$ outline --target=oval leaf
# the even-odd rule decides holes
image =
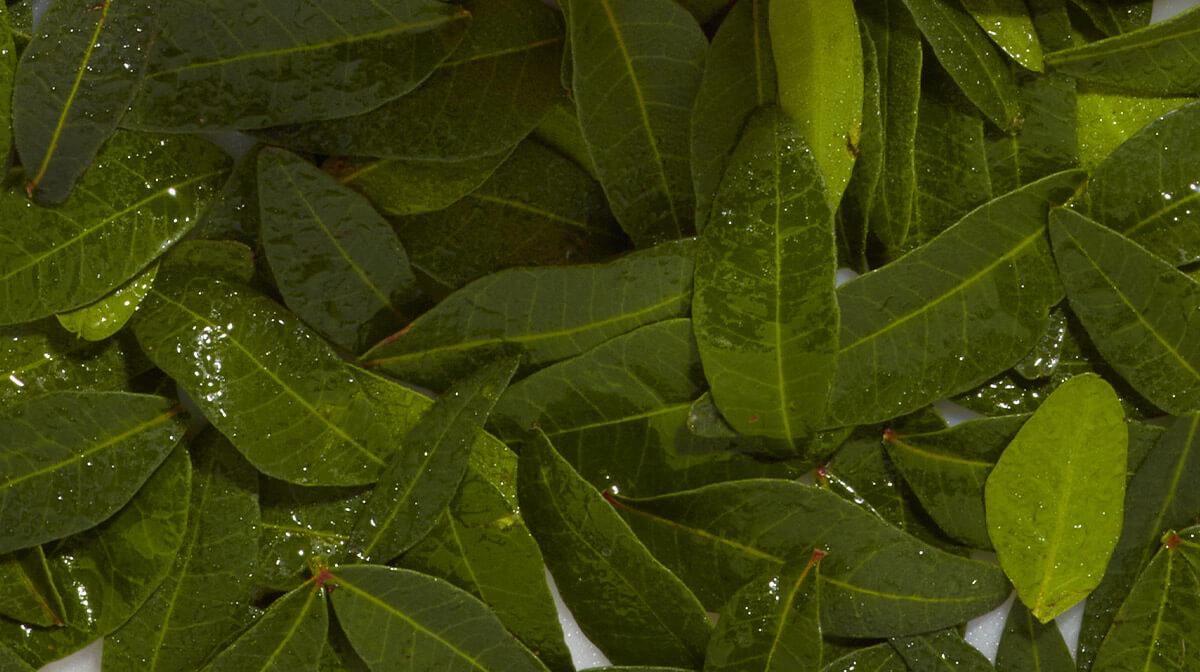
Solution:
[[[254,624],[216,657],[204,668],[205,672],[316,672],[328,630],[328,611],[324,589],[310,582],[300,586],[273,602]]]
[[[132,316],[152,286],[159,267],[158,263],[154,263],[125,284],[97,302],[70,312],[56,315],[57,320],[68,331],[83,339],[91,341],[105,340],[119,331]]]
[[[1028,70],[1039,72],[1044,70],[1042,46],[1039,41],[1029,9],[1022,0],[963,0],[963,5],[993,42],[1015,61]]]

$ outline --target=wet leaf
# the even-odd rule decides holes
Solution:
[[[1099,583],[1120,534],[1123,511],[1128,438],[1119,401],[1110,386],[1093,373],[1076,376],[1059,386],[1021,427],[986,480],[985,497],[989,535],[1006,575],[1011,579],[1021,600],[1043,624],[1088,595]]]
[[[87,530],[116,513],[129,501],[183,436],[185,425],[174,402],[160,397],[114,392],[56,392],[39,397],[8,410],[0,419],[0,434],[7,438],[1,454],[3,479],[0,483],[0,553],[25,548]]]
[[[341,184],[366,196],[380,212],[391,215],[408,215],[444,209],[481,186],[509,156],[512,148],[507,148],[496,154],[455,161],[412,159],[357,159],[335,158],[325,162],[322,169],[336,177]]]
[[[0,192],[0,216],[10,223],[0,240],[0,292],[6,298],[0,305],[0,324],[15,324],[70,310],[95,302],[137,274],[196,223],[228,173],[230,165],[224,154],[204,140],[188,137],[159,137],[125,132],[112,137],[70,199],[57,208],[40,208],[15,191]]]
[[[94,341],[104,340],[119,331],[132,316],[152,286],[158,270],[158,263],[153,263],[138,275],[97,302],[73,311],[56,315],[58,322],[68,331],[85,340]]]
[[[850,178],[857,152],[863,119],[863,55],[856,16],[852,0],[833,0],[817,4],[800,0],[771,0],[770,7],[771,50],[774,56],[778,85],[779,105],[795,124],[800,136],[806,140],[824,177],[824,185],[830,204],[837,205]]]
[[[1073,672],[1077,667],[1056,623],[1039,623],[1020,601],[1014,602],[1007,618],[996,656],[996,672]]]
[[[1036,342],[1044,329],[1049,309],[1062,298],[1062,288],[1055,276],[1046,232],[1046,214],[1051,205],[1066,200],[1083,179],[1079,171],[1071,171],[1050,176],[980,206],[928,244],[892,264],[852,280],[839,288],[836,295],[841,309],[841,332],[837,374],[831,394],[828,425],[833,426],[878,422],[909,412],[950,394],[968,389],[1014,365]],[[919,362],[902,353],[929,352]],[[937,333],[938,345],[931,348],[930,335]],[[863,399],[862,390],[872,390],[871,400]]]
[[[274,277],[286,304],[312,327],[338,345],[357,353],[400,326],[405,303],[412,300],[416,284],[403,247],[386,221],[360,196],[338,185],[334,179],[306,161],[283,150],[267,149],[259,153],[258,168],[262,243]]]
[[[257,672],[316,672],[328,629],[328,613],[325,590],[317,585],[305,583],[273,602],[254,624],[218,655],[204,668],[206,672],[241,672],[248,669]]]
[[[556,575],[558,590],[584,633],[611,661],[694,667],[701,661],[712,628],[706,612],[691,591],[677,577],[655,559],[597,490],[581,478],[556,451],[544,434],[538,433],[523,445],[519,464],[518,487],[522,512],[542,552],[548,569]]]
[[[251,577],[258,554],[258,478],[251,468],[215,430],[210,429],[192,445],[193,477],[189,518],[182,546],[166,579],[129,620],[104,640],[103,672],[142,670],[151,672],[198,669],[226,642],[242,630],[251,621]]]
[[[956,630],[950,629],[933,634],[893,639],[889,642],[904,660],[911,672],[987,672],[994,669],[986,656],[965,641]]]
[[[1086,82],[1078,82],[1078,139],[1082,166],[1091,169],[1097,166],[1118,146],[1152,121],[1176,108],[1193,100],[1195,98],[1141,96]]]
[[[42,546],[36,546],[0,557],[0,614],[15,621],[45,627],[64,624],[65,610],[61,596],[53,582]]]
[[[456,7],[431,0],[342,0],[333,6],[314,0],[295,2],[256,0],[249,2],[166,2],[160,14],[161,28],[136,97],[123,123],[132,128],[183,132],[209,128],[258,128],[270,125],[347,116],[364,112],[415,88],[452,52],[463,36],[470,15]]]
[[[17,326],[0,328],[0,377],[0,408],[6,408],[45,393],[55,391],[126,390],[131,377],[140,371],[138,349],[133,339],[120,337],[100,343],[93,343],[72,337],[52,318]]]
[[[993,608],[1007,598],[1008,586],[997,567],[942,552],[879,520],[876,516],[824,489],[780,480],[746,480],[716,484],[693,490],[644,499],[614,498],[620,512],[655,555],[684,580],[707,606],[721,605],[752,577],[781,568],[787,559],[819,549],[827,552],[821,566],[822,620],[825,635],[852,637],[887,637],[918,633],[953,625]]]
[[[522,370],[531,370],[577,354],[612,337],[649,323],[686,314],[691,300],[694,242],[681,241],[624,257],[609,264],[559,268],[506,270],[477,280],[447,298],[400,333],[388,338],[362,356],[365,364],[410,382],[441,390],[479,365],[502,356],[522,354]]]
[[[545,666],[507,632],[496,617],[478,600],[445,582],[412,571],[375,566],[336,567],[330,580],[337,584],[331,599],[340,624],[356,651],[373,670],[426,669],[474,669],[483,672],[533,672],[546,670]],[[378,637],[381,627],[390,637]]]
[[[730,160],[713,203],[713,215],[700,241],[692,306],[697,342],[714,400],[729,424],[741,433],[799,442],[822,423],[824,406],[836,367],[838,312],[834,291],[836,252],[832,219],[818,163],[819,157],[809,150],[799,129],[791,124],[780,110],[773,108],[752,115]]]
[[[859,649],[829,663],[823,668],[823,672],[907,672],[908,668],[903,660],[887,642]]]
[[[1151,16],[1152,2],[1148,0],[1129,0],[1118,3],[1105,2],[1101,0],[1071,0],[1072,4],[1080,8],[1099,30],[1105,34],[1113,36],[1143,28],[1149,23]]]
[[[993,193],[1007,192],[1057,172],[1079,167],[1079,153],[1077,137],[1076,84],[1072,78],[1060,74],[1038,75],[1022,72],[1016,66],[1012,66],[1018,86],[1018,98],[1023,119],[1021,127],[1010,134],[988,129],[986,144],[989,173]]]
[[[963,0],[963,5],[993,42],[998,46],[1010,57],[1026,69],[1038,72],[1044,71],[1042,49],[1034,23],[1026,3],[1019,0]]]
[[[256,584],[273,591],[289,591],[309,578],[309,563],[311,558],[334,559],[342,554],[361,509],[370,494],[369,487],[322,487],[300,486],[263,476],[260,487],[261,516],[258,558],[254,577]]]
[[[1200,307],[1200,284],[1121,235],[1069,210],[1057,210],[1051,214],[1051,233],[1059,269],[1072,307],[1106,361],[1141,394],[1161,408],[1180,415],[1200,406],[1200,340],[1191,333],[1192,316]]]
[[[637,246],[648,246],[690,234],[693,228],[695,202],[689,165],[689,122],[702,75],[702,65],[708,45],[694,18],[672,0],[570,0],[567,16],[574,65],[572,86],[582,130],[601,182],[617,220]]]

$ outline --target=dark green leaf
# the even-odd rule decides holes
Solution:
[[[1020,72],[1016,66],[1012,66],[1018,86],[1018,96],[1023,122],[1021,128],[1011,133],[1004,133],[990,129],[986,148],[993,193],[1003,193],[1060,171],[1079,167],[1079,153],[1076,135],[1076,87],[1073,78],[1058,74],[1042,75]]]
[[[381,212],[391,215],[407,215],[444,209],[481,186],[510,155],[512,147],[495,154],[456,161],[414,159],[331,159],[323,164],[323,169],[336,177],[341,184],[366,196]]]
[[[308,581],[275,601],[253,625],[217,656],[204,668],[205,672],[316,672],[328,629],[328,613],[325,589]]]
[[[1152,10],[1152,0],[1123,0],[1119,2],[1111,2],[1103,0],[1070,0],[1073,4],[1080,8],[1099,30],[1108,35],[1117,35],[1145,27],[1150,21]]]
[[[672,0],[570,0],[567,16],[574,64],[573,89],[582,129],[601,182],[617,220],[637,246],[647,246],[688,235],[693,228],[695,202],[689,165],[689,122],[702,75],[702,66],[708,44],[694,18]]]
[[[251,468],[215,430],[209,429],[192,447],[193,477],[189,518],[182,546],[167,577],[129,621],[105,639],[103,662],[103,672],[162,672],[199,669],[217,649],[250,622],[251,574],[258,556],[258,479]]]
[[[273,274],[287,306],[310,325],[340,347],[358,353],[402,324],[401,314],[405,303],[413,298],[415,280],[402,245],[386,221],[362,197],[338,185],[334,179],[297,156],[276,148],[259,152],[258,170],[262,243]]]
[[[950,555],[921,542],[878,519],[874,515],[824,489],[785,481],[749,480],[710,485],[703,488],[646,499],[613,498],[625,518],[663,563],[672,569],[710,606],[723,604],[740,586],[759,574],[779,570],[787,560],[820,549],[827,553],[822,563],[822,621],[825,635],[853,637],[881,637],[907,635],[953,625],[999,605],[1007,596],[1009,586],[996,566]]]
[[[610,338],[649,323],[686,314],[691,301],[694,241],[681,241],[628,256],[605,265],[536,269],[511,269],[479,279],[455,293],[399,333],[378,344],[363,356],[367,366],[376,366],[398,378],[440,390],[485,363],[501,356],[522,354],[522,370],[531,370],[577,354]]]
[[[162,137],[122,132],[112,138],[78,186],[72,198],[57,208],[39,208],[11,189],[0,194],[0,217],[10,223],[0,240],[0,323],[9,324],[28,321],[93,303],[137,274],[198,221],[230,169],[228,158],[209,142],[191,137]]]
[[[461,40],[470,15],[455,6],[430,0],[341,0],[333,5],[315,0],[292,2],[257,0],[250,2],[165,2],[160,15],[161,29],[147,63],[145,77],[124,123],[132,128],[188,131],[206,128],[258,128],[270,125],[347,116],[365,112],[418,86]]]
[[[183,436],[185,425],[174,402],[160,397],[116,392],[59,392],[43,395],[11,409],[0,418],[0,434],[7,441],[0,454],[0,553],[24,548],[87,530],[116,513],[129,501]]]
[[[254,577],[257,584],[274,591],[289,591],[309,577],[309,562],[327,562],[342,555],[358,515],[370,493],[367,487],[321,487],[301,486],[263,477],[260,488],[261,512],[259,554]]]
[[[539,431],[523,447],[519,464],[518,488],[522,512],[539,545],[549,570],[556,575],[558,588],[583,632],[614,662],[685,666],[691,668],[701,662],[711,627],[707,614],[690,590],[651,555],[598,491],[579,476],[555,451],[546,436]]]
[[[33,667],[31,667],[15,653],[10,649],[2,644],[0,644],[0,672],[35,672]]]
[[[823,672],[907,672],[908,669],[904,661],[887,642],[856,650],[824,666]]]
[[[1200,336],[1191,327],[1200,305],[1200,284],[1118,233],[1069,210],[1055,210],[1051,215],[1051,235],[1060,273],[1073,309],[1106,361],[1143,396],[1170,413],[1182,414],[1200,406]]]
[[[963,0],[963,5],[993,42],[1015,61],[1028,70],[1039,72],[1044,70],[1042,49],[1029,9],[1023,0]]]
[[[832,218],[817,159],[796,127],[775,107],[752,115],[728,164],[713,203],[714,212],[702,237],[697,257],[693,308],[696,339],[714,400],[729,424],[739,432],[798,442],[811,433],[823,421],[824,405],[836,368],[838,310],[834,292],[837,259]]]
[[[903,659],[911,672],[989,672],[994,669],[986,656],[966,642],[956,630],[950,629],[933,634],[893,639],[889,642]]]
[[[540,142],[567,157],[588,173],[594,179],[598,179],[596,170],[591,158],[590,151],[583,137],[574,101],[564,100],[551,107],[532,135]]]
[[[123,285],[96,302],[73,311],[56,315],[57,320],[63,328],[85,340],[94,341],[103,340],[110,337],[120,330],[131,317],[153,285],[159,267],[157,261]]]
[[[1000,640],[995,662],[997,672],[1075,672],[1075,663],[1059,629],[1055,623],[1040,624],[1020,601],[1013,603],[1005,624],[1005,628]]]
[[[837,296],[841,311],[841,333],[837,375],[830,399],[830,426],[876,422],[899,416],[950,394],[969,389],[1015,364],[1037,341],[1045,327],[1049,308],[1062,298],[1062,288],[1055,275],[1046,228],[1046,213],[1053,204],[1065,201],[1082,181],[1083,173],[1074,170],[1050,176],[979,207],[929,243],[892,264],[852,280],[838,289]],[[863,399],[862,390],[872,390],[870,399]],[[914,358],[911,352],[926,352],[925,356]]]
[[[258,155],[263,146],[255,145],[237,159],[230,175],[221,189],[215,202],[200,222],[193,228],[188,237],[192,239],[232,241],[236,241],[248,247],[257,248],[260,242],[257,172]]]
[[[1028,9],[1038,38],[1044,51],[1054,51],[1064,49],[1074,45],[1078,38],[1076,28],[1071,25],[1071,19],[1067,6],[1068,0],[1027,0]]]
[[[411,571],[374,566],[336,567],[330,580],[337,585],[331,598],[340,624],[357,652],[372,670],[476,670],[480,672],[536,672],[546,670],[545,666],[507,632],[497,618],[475,598],[443,581]]]
[[[1044,624],[1087,596],[1099,583],[1120,535],[1124,496],[1128,438],[1119,401],[1111,387],[1094,373],[1076,376],[1059,386],[1021,427],[988,476],[985,491],[988,532],[1002,568],[1033,615]]]
[[[0,614],[13,620],[44,627],[64,624],[64,604],[50,574],[45,555],[41,546],[31,548],[0,557]]]
[[[733,151],[747,119],[755,108],[775,102],[777,96],[775,70],[768,27],[768,0],[740,0],[729,11],[715,35],[704,63],[704,73],[697,93],[690,123],[691,163],[693,185],[696,196],[695,226],[701,232],[709,217],[728,155]]]
[[[71,337],[53,318],[32,323],[0,328],[0,375],[6,375],[0,382],[0,408],[6,408],[44,393],[53,391],[122,390],[127,388],[129,378],[140,371],[138,348],[131,338],[118,337],[98,344]]]
[[[13,143],[12,114],[13,102],[11,96],[15,81],[18,53],[15,39],[19,28],[23,28],[24,16],[26,8],[17,6],[13,7],[0,8],[0,146],[7,150],[11,148]]]

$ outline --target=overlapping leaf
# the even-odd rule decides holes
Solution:
[[[911,672],[987,672],[993,669],[987,657],[969,644],[954,630],[944,630],[939,633],[893,639],[889,642],[902,658]]]
[[[118,338],[99,343],[93,343],[70,336],[53,318],[16,326],[0,328],[0,382],[0,408],[6,408],[41,394],[54,391],[127,390],[128,379],[140,371],[140,356],[135,342],[128,338]]]
[[[856,650],[837,659],[825,666],[822,672],[907,672],[908,669],[904,661],[889,644],[885,642]]]
[[[1019,0],[963,0],[963,5],[984,31],[1006,54],[1028,70],[1040,72],[1044,70],[1042,61],[1043,53],[1033,21],[1026,3]]]
[[[97,302],[69,312],[56,315],[58,321],[62,327],[83,339],[91,341],[105,340],[119,331],[132,316],[152,286],[158,270],[158,264],[154,263],[132,279]]]
[[[1007,618],[997,651],[995,663],[997,672],[1073,672],[1076,668],[1072,655],[1056,623],[1040,623],[1020,601],[1014,602]]]
[[[316,672],[327,634],[329,618],[325,590],[310,582],[301,585],[272,603],[253,625],[222,651],[204,669],[208,672],[240,672],[244,670],[259,672]]]
[[[0,557],[0,614],[15,621],[45,627],[64,624],[65,610],[62,598],[53,582],[42,546],[37,546]]]
[[[457,161],[410,159],[358,159],[336,158],[325,162],[323,169],[336,177],[341,184],[365,195],[380,212],[391,215],[407,215],[440,210],[449,206],[481,186],[509,156],[512,148],[507,148],[499,153]]]

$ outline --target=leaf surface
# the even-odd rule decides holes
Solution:
[[[47,392],[104,390],[119,391],[127,389],[130,373],[139,370],[143,360],[132,338],[117,337],[97,344],[70,336],[53,318],[15,326],[0,328],[0,408],[7,408]]]
[[[53,582],[42,546],[34,547],[0,557],[0,614],[13,620],[44,627],[64,624],[65,610],[62,598]]]
[[[1001,565],[1023,601],[1037,619],[1044,624],[1088,595],[1099,583],[1121,532],[1128,438],[1119,401],[1110,386],[1094,373],[1076,376],[1059,386],[1023,425],[999,459],[984,485],[988,531]]]
[[[343,185],[366,196],[380,212],[389,215],[408,215],[444,209],[481,186],[510,155],[512,147],[495,154],[455,161],[412,159],[374,159],[336,158],[326,161],[322,167]]]
[[[1042,49],[1028,6],[1020,0],[963,0],[963,5],[993,42],[1015,61],[1028,70],[1039,72],[1044,70]]]
[[[834,290],[837,259],[832,218],[816,157],[808,148],[801,134],[778,109],[769,109],[752,115],[728,164],[714,201],[714,214],[700,240],[692,308],[698,346],[714,400],[727,421],[739,432],[798,442],[822,422],[823,408],[836,368],[838,313]]]
[[[1087,82],[1078,82],[1078,136],[1082,166],[1090,169],[1096,167],[1117,147],[1148,124],[1174,109],[1195,99],[1194,97],[1164,97],[1142,96]]]
[[[342,555],[360,511],[371,493],[369,487],[323,487],[301,486],[263,476],[260,487],[261,522],[258,545],[259,550],[254,579],[256,584],[274,591],[289,591],[310,577],[309,563],[311,558],[333,559]]]
[[[845,655],[829,663],[823,668],[823,672],[907,672],[908,669],[904,661],[888,643],[885,642],[862,648]]]
[[[1056,623],[1040,623],[1020,601],[1013,603],[1007,618],[996,656],[996,672],[1073,672],[1076,668],[1074,659]]]
[[[328,630],[328,611],[324,589],[305,583],[273,602],[254,624],[218,655],[204,668],[205,672],[316,672]]]
[[[594,487],[582,479],[539,432],[523,445],[518,466],[518,491],[523,515],[541,549],[550,573],[556,574],[559,591],[585,634],[614,662],[695,667],[701,660],[712,628],[707,615],[696,596],[642,545],[629,527]]]
[[[904,660],[911,672],[987,672],[994,669],[986,656],[965,641],[955,628],[938,633],[893,639],[888,641]]]
[[[93,304],[65,313],[60,313],[55,316],[62,327],[81,338],[90,341],[97,341],[109,338],[122,328],[132,316],[152,286],[158,270],[158,263],[154,263],[123,285]]]

